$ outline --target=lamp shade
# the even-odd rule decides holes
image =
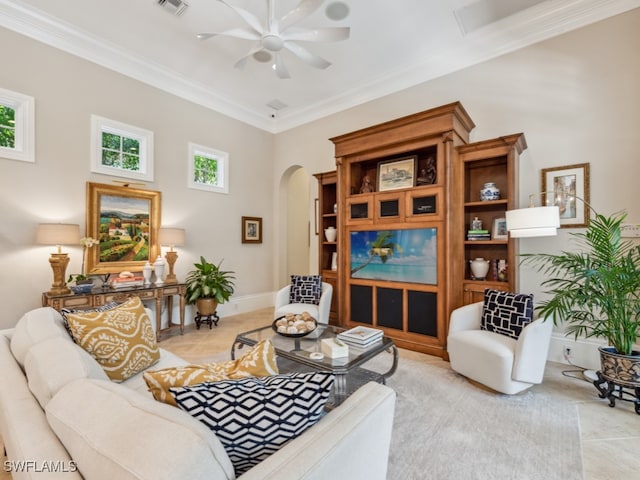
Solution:
[[[532,237],[553,236],[557,235],[557,230],[560,226],[559,210],[558,206],[542,206],[511,210],[506,212],[506,219],[507,229],[512,238]]]
[[[75,224],[47,223],[38,225],[36,236],[36,243],[46,245],[74,245],[80,243],[80,230],[79,225]]]
[[[159,228],[159,243],[164,246],[183,246],[185,243],[185,230],[178,228]]]

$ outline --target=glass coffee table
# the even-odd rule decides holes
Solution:
[[[320,324],[312,333],[306,336],[293,338],[284,336],[274,332],[271,325],[238,334],[232,346],[230,358],[235,359],[237,350],[241,350],[244,345],[253,346],[262,340],[269,339],[275,348],[280,372],[330,371],[335,374],[334,388],[329,403],[333,407],[337,406],[362,385],[370,381],[375,381],[383,384],[396,370],[398,362],[398,351],[393,341],[387,337],[383,337],[381,341],[365,349],[356,348],[349,345],[349,357],[331,358],[326,355],[322,359],[312,358],[312,354],[321,352],[321,340],[327,338],[332,339],[345,329],[336,326]],[[387,371],[380,373],[360,366],[385,352],[392,355],[391,364]]]

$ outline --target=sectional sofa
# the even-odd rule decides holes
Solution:
[[[0,331],[0,430],[7,454],[4,469],[10,470],[14,479],[64,478],[106,479],[234,479],[236,474],[222,445],[211,430],[181,409],[156,401],[148,391],[141,372],[121,383],[112,382],[91,355],[74,343],[65,329],[61,315],[52,308],[39,308],[26,313],[13,329]],[[302,479],[385,479],[395,404],[395,392],[382,384],[370,383],[362,387],[338,407],[328,413],[309,429],[240,477],[244,480],[259,479],[297,480]],[[187,364],[184,360],[160,348],[160,361],[150,368],[156,369]]]

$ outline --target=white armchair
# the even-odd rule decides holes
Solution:
[[[289,303],[290,285],[285,286],[277,292],[275,302],[275,308],[274,319],[289,313],[298,314],[306,311],[320,323],[329,324],[329,317],[332,295],[332,286],[328,283],[322,282],[322,291],[318,305],[303,303]]]
[[[483,301],[458,308],[451,313],[447,344],[451,368],[457,372],[496,391],[507,394],[517,393],[542,382],[554,322],[537,319],[525,326],[517,339],[493,332],[480,329],[482,313]]]

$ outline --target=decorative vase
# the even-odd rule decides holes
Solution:
[[[617,353],[616,349],[611,347],[599,347],[601,365],[601,369],[598,373],[606,380],[625,387],[636,388],[640,388],[640,352],[634,350],[631,355],[625,355]]]
[[[471,225],[471,230],[482,230],[483,224],[482,220],[481,220],[477,217],[476,217],[472,220]]]
[[[218,303],[215,298],[200,298],[196,300],[197,311],[201,316],[211,315],[215,314],[217,309]]]
[[[147,285],[151,283],[151,280],[153,269],[150,263],[147,261],[144,266],[142,270],[143,270],[144,284]]]
[[[76,284],[68,287],[76,294],[83,294],[90,293],[93,288],[93,279],[87,279],[76,282]]]
[[[500,200],[500,190],[496,186],[495,182],[488,182],[484,184],[484,187],[480,191],[480,197],[482,201]]]
[[[153,265],[153,266],[155,273],[155,283],[156,285],[160,285],[164,283],[163,280],[164,268],[165,264],[164,261],[160,255],[159,254],[156,260]]]
[[[337,252],[333,252],[332,254],[331,269],[333,271],[337,271]]]
[[[337,235],[337,231],[335,227],[331,226],[324,230],[325,236],[327,241],[330,242],[334,242],[336,239]]]
[[[482,258],[475,258],[474,260],[470,260],[470,267],[472,274],[472,279],[477,280],[484,280],[489,270],[490,261]]]

